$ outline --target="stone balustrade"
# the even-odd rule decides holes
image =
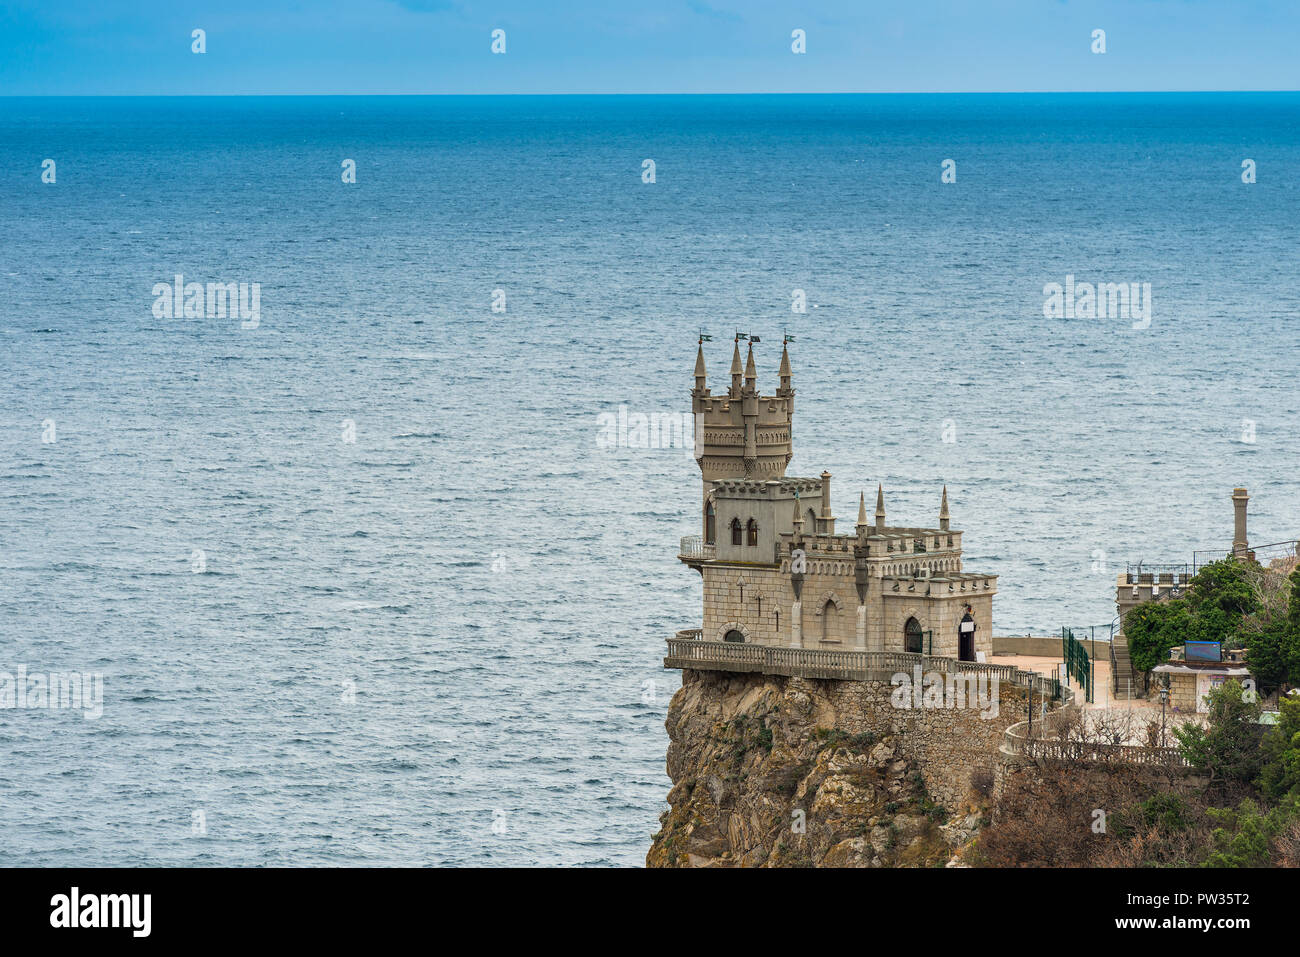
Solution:
[[[681,537],[679,551],[679,558],[691,560],[714,560],[716,555],[716,545],[703,542],[703,536],[697,535]]]
[[[785,647],[760,644],[704,641],[699,628],[679,632],[668,640],[668,654],[664,661],[664,668],[758,673],[807,678],[867,681],[889,681],[899,673],[911,675],[918,664],[924,673],[961,674],[986,674],[1001,681],[1033,689],[1036,694],[1053,699],[1070,693],[1055,680],[1031,671],[1023,671],[1014,666],[963,661],[952,658],[899,652],[869,651],[850,651]]]
[[[1009,727],[1005,732],[1001,750],[1004,755],[1032,760],[1078,761],[1097,764],[1128,764],[1188,767],[1189,763],[1177,747],[1154,748],[1138,745],[1112,744],[1057,737],[1062,725],[1069,719],[1071,708],[1060,708],[1048,713],[1042,720],[1034,721],[1033,738],[1028,737],[1030,721],[1023,721]]]

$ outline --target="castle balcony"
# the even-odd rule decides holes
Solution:
[[[704,542],[703,536],[697,535],[681,537],[678,556],[681,561],[689,565],[716,560],[716,545]]]
[[[918,664],[924,672],[948,674],[986,674],[1003,682],[1033,689],[1035,694],[1051,699],[1070,698],[1071,692],[1058,681],[1032,671],[1019,670],[1015,666],[963,661],[954,658],[899,652],[810,649],[752,643],[704,641],[700,629],[680,631],[667,641],[668,653],[664,660],[665,669],[688,669],[791,676],[809,678],[889,682],[896,673],[910,674]]]

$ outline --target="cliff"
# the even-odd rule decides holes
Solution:
[[[687,670],[669,708],[667,771],[673,782],[666,810],[647,856],[647,866],[942,866],[957,858],[980,824],[1003,729],[1023,716],[1026,700],[1020,688],[1000,688],[1000,707],[899,707],[895,689],[885,682],[827,681],[801,678]]]

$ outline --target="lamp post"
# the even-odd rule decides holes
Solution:
[[[1028,729],[1027,740],[1033,740],[1032,720],[1033,718],[1033,681],[1032,678],[1029,682],[1028,692]]]

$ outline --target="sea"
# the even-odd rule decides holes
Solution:
[[[934,525],[945,484],[967,569],[998,574],[995,634],[1110,633],[1116,576],[1136,562],[1178,564],[1222,556],[1232,542],[1232,488],[1249,487],[1251,542],[1268,546],[1300,535],[1297,236],[1300,219],[1300,94],[0,98],[0,865],[484,865],[641,866],[666,802],[666,711],[681,674],[662,669],[665,637],[700,624],[701,578],[676,559],[680,537],[698,533],[700,477],[690,444],[689,389],[702,336],[711,389],[724,392],[733,343],[753,344],[760,385],[770,394],[786,337],[797,391],[791,476],[830,474],[840,532],[882,484],[890,525]],[[100,675],[103,712],[17,703],[19,673]],[[246,291],[247,310],[208,308],[208,286]],[[1100,317],[1079,290],[1111,283]],[[1121,313],[1120,284],[1144,305]]]

